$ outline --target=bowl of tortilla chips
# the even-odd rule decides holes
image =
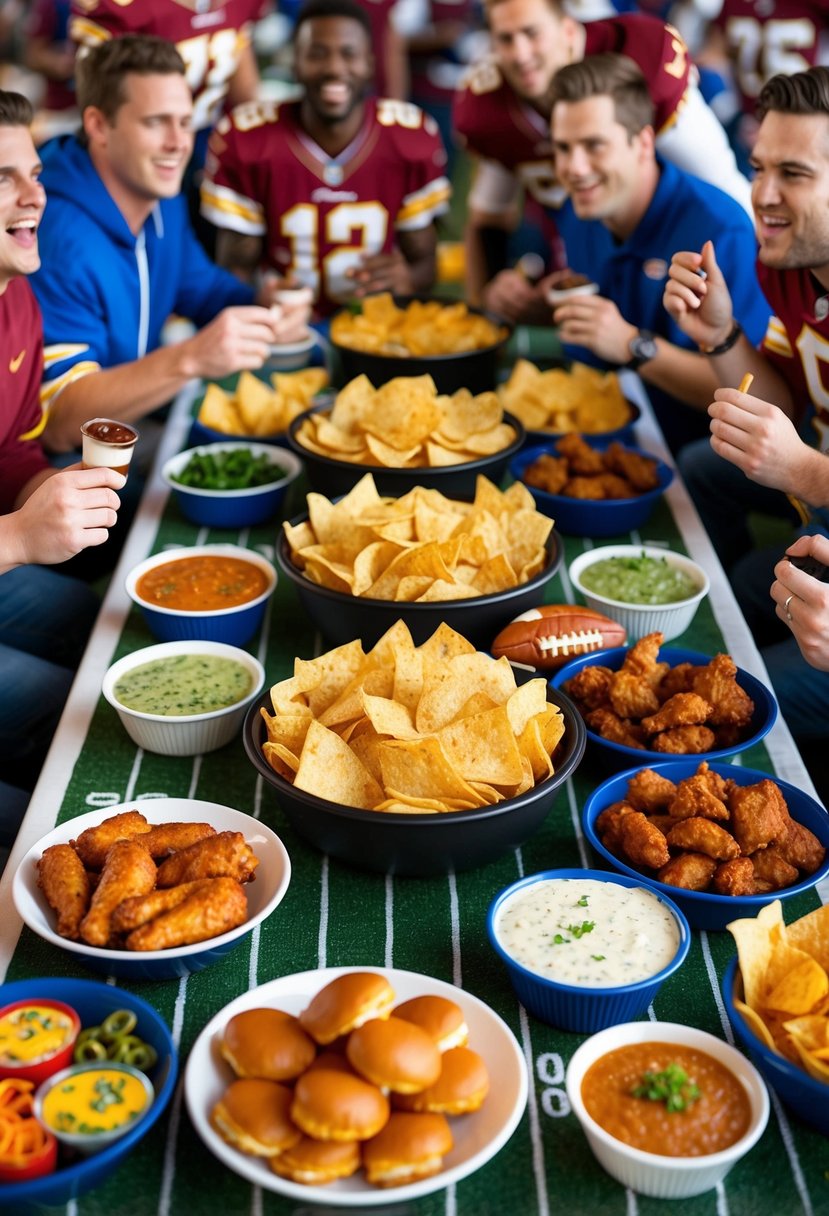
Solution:
[[[328,387],[328,372],[322,367],[309,367],[297,371],[272,373],[269,382],[249,371],[242,371],[229,389],[213,381],[208,384],[191,426],[189,446],[197,446],[220,441],[247,439],[287,447],[287,430],[293,419],[310,407],[318,394]]]
[[[332,318],[330,333],[331,343],[338,355],[344,382],[349,381],[364,372],[375,386],[401,375],[432,375],[440,393],[452,393],[463,387],[476,394],[495,389],[500,355],[512,331],[501,317],[467,306],[463,301],[447,301],[426,297],[406,298],[379,293],[367,297]]]
[[[724,1003],[736,1036],[767,1083],[800,1118],[825,1136],[829,1136],[829,905],[823,905],[786,926],[779,900],[764,907],[756,917],[734,921],[727,926],[737,942],[738,958],[732,960],[721,981]]]
[[[311,660],[296,659],[293,677],[276,685],[250,708],[243,731],[245,751],[298,834],[318,849],[361,868],[392,874],[424,876],[481,865],[522,842],[540,826],[584,752],[584,729],[569,699],[526,671],[515,671],[505,659],[494,660],[443,623],[418,647],[404,623],[399,619],[371,650],[354,640]]]
[[[343,497],[334,502],[315,492],[307,496],[308,513],[284,524],[275,549],[278,568],[295,585],[303,610],[328,641],[339,645],[357,638],[372,644],[400,617],[418,644],[427,639],[442,620],[484,649],[503,626],[544,597],[542,592],[561,564],[563,549],[551,520],[537,511],[527,487],[515,482],[505,493],[479,474],[473,499],[447,498],[437,490],[417,486],[399,498],[381,497],[369,472]]]
[[[345,494],[370,469],[378,489],[383,494],[402,494],[414,485],[433,487],[450,494],[473,495],[478,473],[499,484],[510,460],[524,444],[524,429],[515,417],[504,413],[495,392],[473,394],[464,388],[450,394],[440,394],[431,375],[396,377],[376,389],[364,373],[348,383],[337,395],[332,406],[319,405],[296,417],[288,429],[288,445],[304,463],[311,488],[330,495]]]
[[[637,405],[623,396],[617,373],[601,371],[576,361],[569,368],[557,367],[542,370],[527,359],[517,359],[507,380],[499,386],[497,392],[504,408],[514,414],[524,426],[529,444],[540,444],[559,436],[574,432],[629,444],[634,442],[634,425],[642,413]]]

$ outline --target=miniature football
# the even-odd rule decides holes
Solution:
[[[509,660],[544,669],[555,669],[574,657],[626,644],[626,631],[621,624],[598,612],[581,605],[540,605],[520,615],[499,633],[492,644],[491,651],[496,658],[506,656]]]

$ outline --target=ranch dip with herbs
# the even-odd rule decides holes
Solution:
[[[616,883],[585,879],[547,879],[519,890],[500,907],[494,928],[500,945],[516,962],[542,977],[565,984],[588,987],[620,986],[638,982],[658,973],[672,961],[680,944],[679,929],[671,913],[655,895],[643,888],[627,888]]]

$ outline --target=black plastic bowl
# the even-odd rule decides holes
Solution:
[[[306,418],[320,410],[330,413],[330,405],[314,406],[296,417],[290,425],[288,432],[288,446],[303,462],[311,489],[332,498],[346,493],[367,473],[372,473],[379,494],[401,496],[417,485],[438,490],[448,496],[474,496],[477,474],[483,474],[497,485],[501,482],[511,459],[523,446],[525,439],[524,428],[517,418],[504,411],[503,421],[511,426],[515,433],[512,443],[496,452],[479,458],[448,466],[405,468],[359,464],[348,460],[325,457],[305,447],[297,437],[298,430]]]
[[[264,694],[250,707],[243,729],[244,746],[249,759],[271,789],[288,820],[302,838],[321,851],[360,868],[390,874],[423,877],[480,866],[521,844],[539,827],[551,809],[561,787],[580,762],[585,749],[585,728],[580,716],[566,694],[548,687],[547,700],[561,708],[565,726],[564,735],[553,757],[555,774],[525,793],[501,803],[474,810],[428,814],[368,811],[341,805],[297,789],[269,766],[261,750],[267,735],[260,708],[273,712],[269,694]],[[515,671],[518,684],[532,677],[530,673]]]
[[[431,375],[440,393],[450,394],[464,387],[474,394],[496,389],[499,356],[511,336],[511,327],[500,317],[487,311],[470,307],[467,311],[483,316],[506,331],[503,338],[492,345],[470,351],[424,356],[398,356],[368,352],[341,345],[332,340],[331,344],[337,353],[340,361],[343,384],[364,373],[376,388],[397,376]],[[396,304],[403,309],[414,300],[429,302],[436,297],[416,296],[412,297],[394,297]],[[437,300],[441,305],[452,305],[452,300]]]
[[[552,528],[546,543],[547,560],[543,569],[532,579],[514,588],[491,594],[467,599],[417,603],[354,596],[318,585],[293,564],[284,531],[279,534],[276,550],[277,565],[284,575],[294,583],[303,609],[320,633],[333,645],[341,645],[360,638],[366,648],[371,647],[399,618],[406,622],[416,646],[429,638],[440,623],[444,622],[479,648],[488,650],[492,640],[502,628],[518,615],[542,602],[545,586],[558,571],[564,553],[558,533]],[[295,525],[309,518],[306,513],[290,521]]]

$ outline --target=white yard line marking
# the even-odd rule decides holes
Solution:
[[[385,927],[386,933],[384,953],[384,966],[390,969],[393,965],[394,928],[394,881],[392,875],[386,875],[385,880]]]

